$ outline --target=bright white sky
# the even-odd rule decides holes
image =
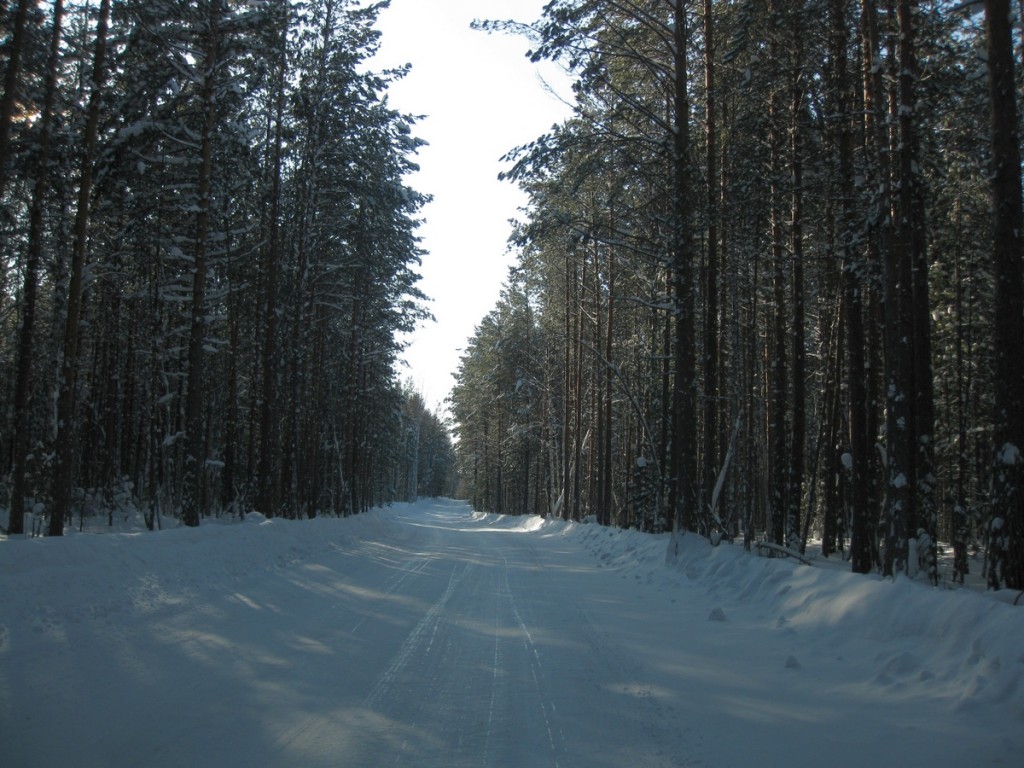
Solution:
[[[414,133],[429,143],[417,156],[421,171],[409,178],[410,187],[435,198],[423,211],[424,223],[419,231],[425,251],[419,287],[432,299],[430,308],[437,321],[425,324],[416,332],[404,357],[410,366],[401,376],[410,379],[432,408],[443,401],[453,384],[461,353],[480,322],[495,306],[515,255],[508,251],[509,223],[527,199],[511,182],[499,182],[496,177],[503,167],[500,158],[512,148],[530,142],[569,115],[569,107],[549,93],[546,84],[562,82],[561,93],[568,92],[557,68],[531,64],[525,55],[531,46],[525,38],[470,30],[473,19],[512,19],[529,22],[539,19],[545,0],[392,0],[391,7],[381,13],[379,27],[383,33],[381,51],[373,65],[376,70],[411,63],[412,72],[390,90],[390,104],[400,111],[424,116]]]

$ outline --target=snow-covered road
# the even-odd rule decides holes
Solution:
[[[302,567],[319,586],[311,604],[300,607],[292,600],[254,591],[249,600],[287,602],[304,643],[323,652],[310,658],[297,675],[294,662],[283,669],[277,687],[292,690],[297,679],[318,695],[281,708],[281,721],[265,724],[268,759],[262,747],[252,758],[259,764],[357,766],[663,766],[688,764],[686,740],[675,738],[671,709],[652,696],[653,686],[632,676],[636,666],[594,621],[581,595],[597,568],[586,554],[527,533],[519,521],[473,515],[466,506],[436,501],[399,512],[385,541],[363,539],[356,546]],[[288,660],[290,648],[276,651]]]
[[[352,704],[344,752],[348,765],[477,766],[678,765],[685,754],[682,741],[672,751],[670,712],[657,706],[638,705],[621,685],[630,660],[593,621],[576,587],[586,568],[558,548],[535,546],[537,539],[495,520],[474,519],[466,510],[437,507],[405,519],[411,533],[400,569],[373,591],[402,597],[400,611],[371,609],[369,622],[362,612],[351,638],[366,640],[375,649],[368,679],[351,693],[369,692]]]
[[[664,540],[598,528],[476,514],[458,502],[432,500],[345,520],[259,521],[135,536],[71,536],[65,541],[0,542],[0,764],[20,768],[64,765],[118,767],[510,766],[615,767],[708,766],[1018,765],[1024,749],[1020,691],[1024,656],[995,656],[992,642],[976,634],[960,655],[958,641],[876,628],[853,638],[835,601],[871,603],[871,593],[857,591],[865,576],[830,597],[816,582],[816,604],[800,590],[816,570],[754,558],[703,556],[702,569],[664,566]],[[987,601],[981,613],[1023,627],[1014,609]],[[974,696],[957,690],[971,684],[982,687]]]

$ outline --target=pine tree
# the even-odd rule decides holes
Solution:
[[[51,24],[51,34],[46,76],[44,101],[40,118],[38,156],[29,215],[28,253],[26,259],[22,293],[23,306],[19,336],[14,406],[15,415],[11,498],[8,530],[11,535],[23,533],[28,485],[26,476],[28,456],[31,446],[30,420],[36,328],[37,300],[40,265],[43,253],[43,212],[50,174],[51,140],[64,11],[63,0],[55,0]],[[18,14],[23,12],[20,3]]]
[[[53,504],[49,525],[49,535],[62,536],[66,518],[70,518],[75,471],[76,391],[79,362],[79,326],[82,310],[83,276],[87,251],[92,198],[94,164],[96,160],[101,102],[107,75],[106,63],[111,0],[102,0],[96,29],[89,97],[81,159],[65,322],[58,397],[53,490]]]
[[[1021,446],[1024,442],[1024,361],[1019,353],[1019,340],[1024,337],[1024,285],[1021,272],[1023,215],[1021,199],[1020,158],[1012,41],[1009,23],[1010,11],[1008,0],[986,0],[984,4],[988,47],[988,75],[991,105],[992,153],[992,189],[995,219],[993,258],[995,286],[994,342],[995,362],[994,375],[995,393],[994,436],[995,450],[992,515],[989,525],[989,563],[988,583],[994,589],[1002,585],[1016,589],[1024,589],[1024,494],[1021,487]]]

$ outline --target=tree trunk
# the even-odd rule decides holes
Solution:
[[[872,565],[873,516],[868,506],[867,479],[870,460],[864,361],[865,348],[864,319],[860,273],[862,266],[857,261],[852,244],[856,232],[852,199],[853,179],[853,128],[850,110],[851,87],[848,63],[847,0],[831,0],[831,56],[833,60],[834,80],[832,87],[834,106],[832,110],[838,117],[837,139],[838,149],[838,187],[841,197],[836,233],[836,250],[841,273],[841,287],[847,386],[847,414],[849,434],[849,459],[848,463],[851,514],[851,568],[856,573],[868,573]]]
[[[885,410],[883,401],[888,367],[888,340],[885,323],[884,266],[893,248],[892,201],[890,162],[890,135],[877,9],[875,0],[862,0],[861,15],[864,118],[863,145],[864,163],[872,175],[870,183],[876,191],[868,224],[863,270],[867,279],[862,279],[862,289],[866,292],[867,300],[863,301],[866,315],[864,359],[868,441],[880,433],[880,422]],[[873,564],[881,566],[877,543],[881,528],[880,517],[883,500],[882,486],[887,469],[873,451],[864,475],[871,530],[870,554]]]
[[[182,518],[185,526],[199,526],[205,474],[206,444],[203,417],[205,398],[204,373],[205,356],[206,300],[213,163],[212,159],[217,115],[216,85],[219,57],[221,0],[209,0],[209,28],[207,34],[201,100],[204,124],[201,137],[199,174],[197,184],[197,206],[194,248],[193,281],[190,331],[188,349],[188,373],[185,410],[186,451],[183,480]]]
[[[766,354],[769,394],[770,419],[768,425],[771,538],[775,544],[784,545],[786,541],[787,496],[790,465],[787,423],[788,370],[786,349],[787,327],[785,292],[787,257],[782,228],[782,202],[781,183],[782,169],[780,132],[779,95],[774,90],[770,97],[769,114],[770,235],[772,254],[773,321]]]
[[[956,327],[955,358],[957,386],[955,390],[956,438],[956,461],[955,500],[952,515],[952,541],[954,553],[953,566],[953,582],[963,584],[964,578],[969,572],[968,549],[970,526],[967,504],[968,462],[968,423],[967,406],[969,394],[965,371],[965,348],[964,287],[962,271],[961,224],[960,204],[957,208],[957,232],[954,258],[955,262],[955,317]]]
[[[613,396],[614,385],[613,376],[613,366],[615,315],[615,246],[610,244],[607,248],[608,292],[604,371],[604,438],[603,453],[604,481],[601,495],[603,499],[602,523],[608,525],[612,523],[613,501]],[[613,232],[615,220],[614,214],[612,218]]]
[[[585,314],[583,304],[583,293],[585,289],[587,276],[587,261],[585,257],[581,261],[580,279],[576,285],[579,291],[574,308],[575,321],[573,345],[574,355],[573,387],[571,400],[574,404],[573,458],[572,463],[571,520],[580,521],[582,479],[582,451],[584,435],[583,422],[583,339]]]
[[[675,533],[689,531],[696,523],[696,415],[694,347],[695,337],[695,321],[692,235],[689,224],[689,191],[691,183],[690,161],[689,112],[687,54],[688,48],[687,3],[681,0],[674,4],[673,44],[673,64],[674,90],[672,97],[673,132],[672,141],[673,184],[672,189],[672,292],[674,331],[674,360],[672,398],[672,425],[670,465],[669,523]]]
[[[1003,585],[1013,589],[1024,589],[1024,496],[1021,449],[1024,444],[1024,358],[1021,354],[1020,341],[1024,336],[1024,290],[1021,268],[1023,219],[1021,195],[1020,155],[1012,41],[1009,16],[1009,0],[985,0],[991,106],[994,224],[993,271],[995,283],[994,350],[994,462],[992,516],[989,525],[989,586],[995,589]]]
[[[57,85],[57,77],[64,10],[62,0],[55,0],[54,6],[43,110],[40,119],[39,155],[29,217],[28,251],[23,282],[23,311],[19,339],[14,408],[15,412],[11,505],[8,528],[11,535],[22,534],[24,530],[27,458],[31,446],[29,417],[32,386],[32,374],[39,265],[42,257],[43,215],[49,171],[53,111]],[[4,161],[0,153],[0,167]],[[0,182],[0,196],[3,190]]]
[[[279,504],[277,479],[280,471],[276,458],[279,451],[276,426],[279,406],[275,396],[277,389],[278,278],[281,258],[280,245],[280,226],[281,180],[283,169],[283,123],[287,62],[286,55],[287,21],[283,20],[281,29],[275,75],[274,130],[272,141],[270,205],[268,215],[264,270],[262,376],[261,381],[258,508],[269,518],[277,514]]]
[[[704,384],[703,422],[704,434],[703,457],[703,501],[710,504],[720,464],[719,457],[719,278],[718,226],[720,186],[718,182],[717,153],[715,63],[714,9],[712,0],[703,0],[703,15],[705,50],[705,91],[707,210],[707,267],[705,277]]]
[[[574,311],[577,271],[568,252],[565,257],[565,275],[566,283],[564,297],[564,344],[563,361],[564,369],[563,382],[563,463],[562,518],[567,521],[572,519],[572,503],[573,493],[572,476],[574,463],[572,447],[574,442],[574,408],[573,401],[575,365],[574,360]]]
[[[899,142],[897,152],[896,241],[886,260],[886,318],[888,361],[886,378],[888,397],[886,432],[887,440],[888,483],[885,510],[885,552],[883,574],[888,575],[917,568],[909,559],[909,540],[916,539],[919,525],[929,525],[922,517],[921,488],[928,489],[927,499],[931,499],[932,472],[924,460],[930,456],[932,411],[927,306],[919,308],[914,303],[920,298],[927,300],[927,267],[925,250],[922,193],[918,168],[916,129],[916,88],[917,70],[913,16],[914,8],[911,0],[899,0],[897,15],[899,28],[898,62],[899,66],[897,112]],[[922,436],[919,432],[922,412],[930,434]],[[919,373],[926,370],[926,381],[919,381]],[[924,329],[919,331],[922,312]],[[915,278],[915,271],[925,274]]]
[[[803,210],[803,149],[801,137],[801,121],[804,105],[804,86],[799,66],[794,69],[791,87],[790,144],[792,184],[790,241],[792,252],[791,285],[792,321],[791,343],[792,365],[792,418],[787,490],[786,543],[791,549],[803,551],[804,547],[801,526],[801,512],[805,466],[806,422],[805,302],[804,295]],[[798,26],[793,37],[799,40],[802,31]]]
[[[62,536],[65,518],[70,514],[73,480],[74,482],[76,382],[78,365],[78,346],[83,288],[83,277],[88,241],[91,198],[101,104],[101,95],[106,76],[107,34],[110,16],[111,0],[102,0],[96,34],[93,65],[80,171],[80,178],[73,241],[58,398],[53,494],[53,508],[49,524],[49,535]]]

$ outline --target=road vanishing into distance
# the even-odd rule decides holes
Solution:
[[[3,543],[5,592],[0,593],[0,764],[14,768],[40,768],[66,764],[82,768],[380,768],[385,765],[424,768],[657,768],[683,766],[997,765],[1021,745],[1021,730],[986,729],[991,712],[969,696],[953,711],[962,679],[995,685],[999,660],[986,659],[981,642],[928,657],[894,633],[867,628],[856,640],[830,628],[832,608],[854,611],[873,581],[821,580],[821,570],[712,550],[694,538],[701,576],[687,563],[665,566],[665,537],[475,513],[465,503],[431,499],[344,519],[209,521],[199,528],[156,533],[84,535]],[[979,673],[964,678],[959,660],[947,670],[931,662],[960,651]],[[820,584],[839,586],[823,598]]]

